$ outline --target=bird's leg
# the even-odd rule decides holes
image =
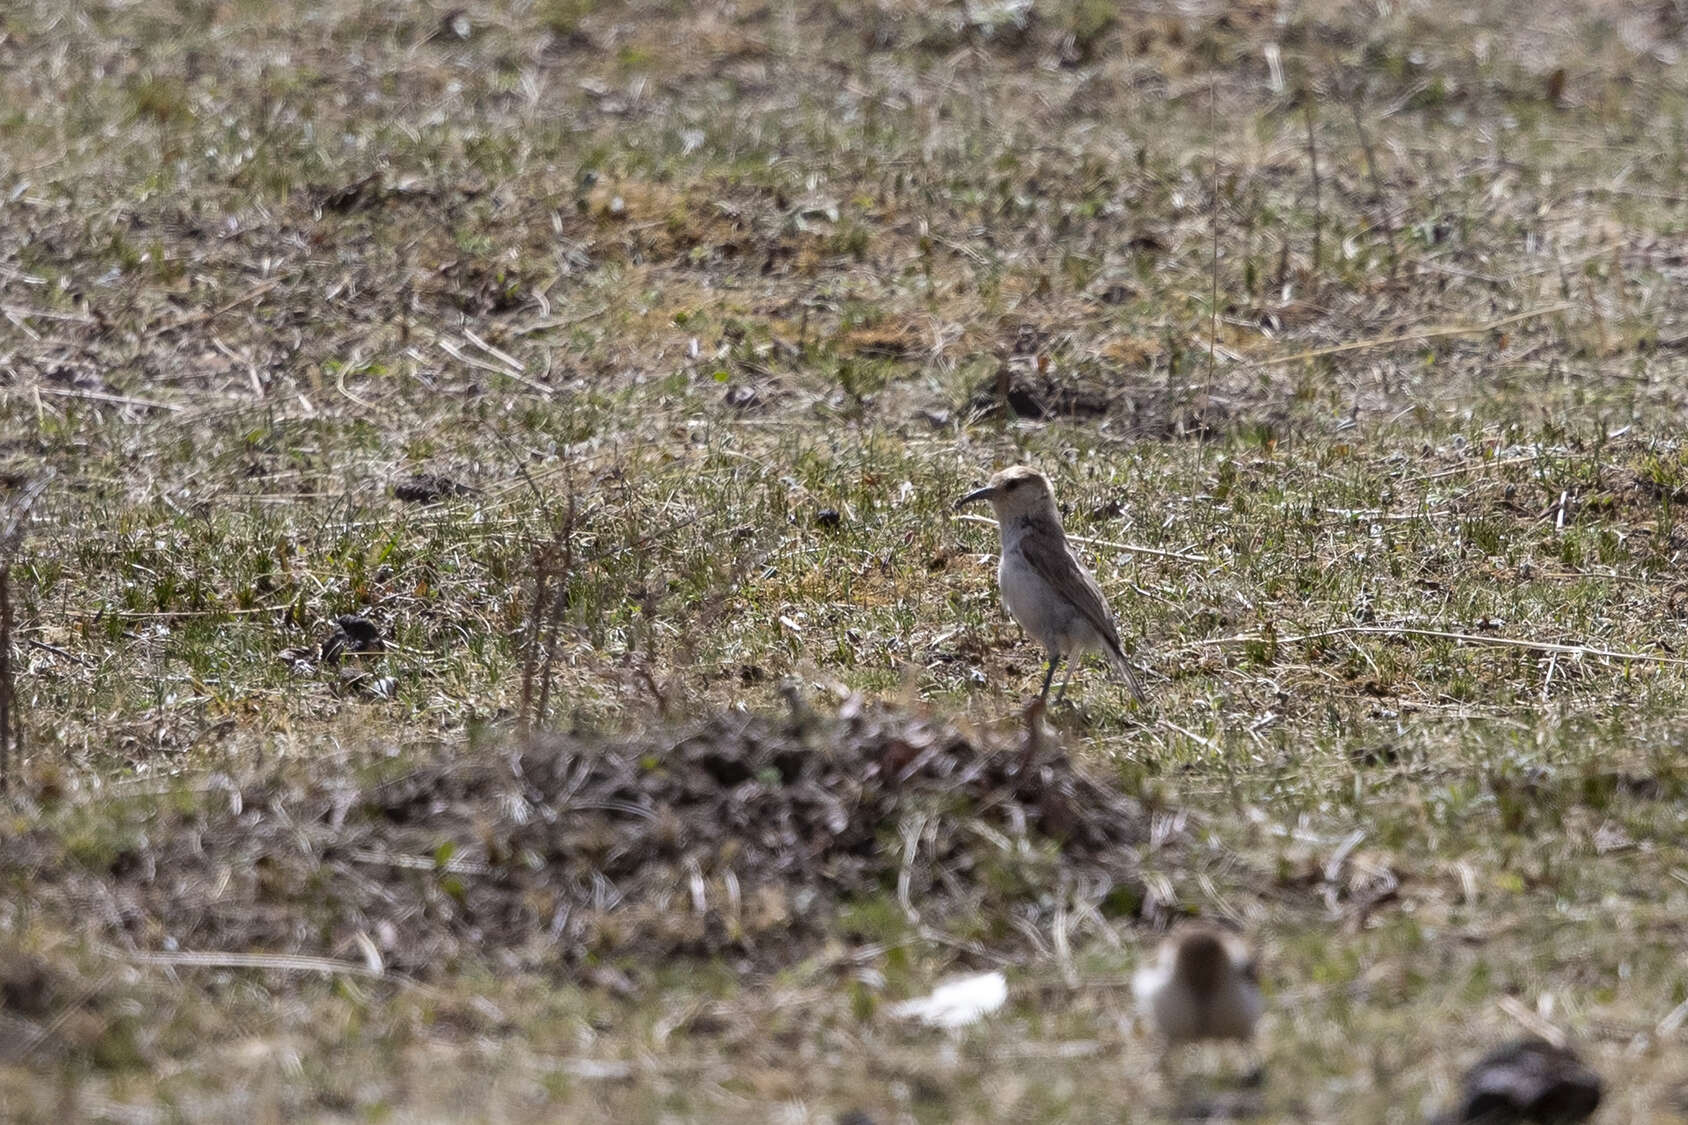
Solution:
[[[1055,672],[1062,658],[1059,653],[1051,652],[1049,665],[1046,672],[1039,695],[1039,699],[1046,699]]]
[[[1057,706],[1060,704],[1078,662],[1077,656],[1068,660],[1067,670],[1066,674],[1058,691],[1055,702]]]

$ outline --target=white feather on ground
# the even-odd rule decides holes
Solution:
[[[966,1026],[999,1009],[1006,1002],[1007,992],[1005,978],[999,971],[950,979],[936,988],[929,995],[900,1003],[891,1009],[891,1014],[900,1018],[916,1019],[931,1026],[954,1029]]]

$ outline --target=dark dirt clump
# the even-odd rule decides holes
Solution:
[[[1113,406],[1113,397],[1105,388],[1069,379],[1061,379],[1042,373],[1015,371],[1004,365],[997,374],[980,381],[968,403],[969,409],[983,416],[994,415],[1006,405],[1015,417],[1043,420],[1058,417],[1093,417],[1108,413]]]
[[[851,700],[835,714],[818,716],[796,701],[789,719],[728,714],[618,740],[549,734],[525,744],[495,740],[410,757],[403,773],[375,777],[276,770],[241,782],[219,777],[198,791],[68,808],[6,850],[0,871],[54,905],[137,947],[364,956],[372,942],[387,967],[424,976],[474,956],[562,970],[605,957],[725,956],[749,967],[774,968],[812,952],[850,904],[882,904],[880,913],[987,946],[1011,949],[1076,897],[1109,913],[1133,912],[1143,900],[1135,846],[1146,838],[1146,816],[1135,802],[1075,769],[1055,746],[1028,749],[1026,738],[969,734],[932,716]]]
[[[68,1050],[78,1051],[100,1063],[115,1062],[114,1050],[120,1049],[124,1029],[104,1014],[112,1007],[98,985],[90,986],[41,957],[0,944],[0,1065],[21,1065],[60,1057]]]
[[[1176,386],[1125,377],[1103,371],[1068,370],[1059,375],[1004,364],[996,374],[977,382],[966,406],[977,417],[999,416],[1005,408],[1013,417],[1042,421],[1063,418],[1092,418],[1106,415],[1118,418],[1134,436],[1153,439],[1187,439],[1220,433],[1241,423],[1245,416],[1236,403],[1194,386]],[[1252,403],[1246,417],[1261,422],[1281,424],[1288,419],[1275,418],[1272,409]]]
[[[449,477],[438,474],[414,474],[393,484],[393,492],[396,499],[408,503],[435,504],[454,497],[469,494],[472,489]]]

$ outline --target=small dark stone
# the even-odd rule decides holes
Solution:
[[[456,496],[468,493],[471,489],[448,477],[437,474],[416,474],[396,483],[393,488],[394,497],[405,502],[431,504]]]
[[[383,193],[383,180],[380,172],[375,172],[350,183],[334,187],[318,187],[313,190],[316,208],[324,212],[349,213],[363,210],[378,202]]]
[[[1350,760],[1357,766],[1376,766],[1393,765],[1400,761],[1402,755],[1399,747],[1388,741],[1375,744],[1357,747],[1350,751]]]
[[[1076,383],[1070,384],[1058,380],[1045,373],[1016,371],[1005,365],[998,373],[988,376],[977,385],[968,407],[981,414],[991,414],[1001,410],[1005,403],[1010,412],[1017,417],[1036,419],[1059,417],[1091,417],[1107,413],[1110,399],[1100,389]]]
[[[852,1109],[840,1113],[836,1119],[836,1125],[875,1125],[873,1118],[863,1110],[857,1109]]]
[[[341,657],[349,653],[373,653],[385,650],[379,627],[368,619],[359,615],[342,615],[336,619],[335,631],[321,645],[321,659],[328,664],[337,663]]]
[[[1122,501],[1117,497],[1092,507],[1091,516],[1093,520],[1100,521],[1119,518],[1123,513],[1124,509]]]
[[[62,990],[57,975],[45,961],[34,956],[19,954],[9,954],[0,959],[0,1008],[31,1017],[45,1016],[53,1011]]]
[[[1599,1106],[1603,1090],[1601,1079],[1574,1052],[1541,1039],[1527,1038],[1506,1043],[1487,1054],[1464,1075],[1464,1094],[1459,1109],[1446,1120],[1462,1123],[1539,1123],[1543,1125],[1567,1125],[1588,1119]]]
[[[367,618],[359,615],[342,615],[335,620],[338,628],[346,634],[350,642],[350,650],[355,652],[380,651],[383,647],[378,626]]]
[[[141,853],[134,848],[123,848],[114,855],[109,864],[109,873],[119,879],[144,872],[147,865]]]
[[[840,526],[842,518],[840,513],[836,510],[831,508],[824,508],[815,513],[814,520],[815,526],[828,529]]]

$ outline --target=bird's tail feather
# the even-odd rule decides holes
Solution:
[[[1111,666],[1125,681],[1138,704],[1147,704],[1148,698],[1139,678],[1123,651],[1116,647],[1109,645],[1103,648]]]

